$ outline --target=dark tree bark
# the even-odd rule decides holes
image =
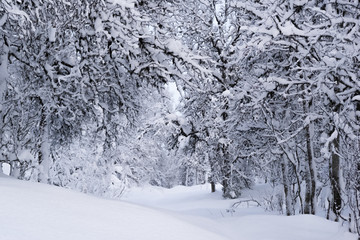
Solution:
[[[291,191],[288,176],[288,165],[287,161],[286,156],[282,156],[281,169],[282,173],[282,177],[283,187],[284,191],[285,199],[286,215],[289,216],[293,214],[292,208],[291,195]]]
[[[330,179],[332,191],[333,198],[332,207],[331,205],[332,210],[335,215],[336,216],[335,221],[339,220],[340,211],[342,206],[341,191],[340,182],[340,158],[338,153],[337,152],[339,148],[339,135],[333,142],[333,150],[331,158],[330,167]]]
[[[305,199],[304,210],[304,214],[310,214],[311,212],[311,183],[309,174],[307,168],[307,171],[305,177]]]
[[[213,182],[210,182],[211,186],[211,191],[212,193],[216,191],[215,182],[211,181]]]
[[[308,173],[306,175],[306,186],[305,207],[305,214],[315,214],[316,204],[316,179],[314,166],[314,162],[313,155],[314,157],[312,142],[312,135],[311,130],[309,125],[308,125],[305,130],[306,130],[306,135],[307,157],[307,169]]]

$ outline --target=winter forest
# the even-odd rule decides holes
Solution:
[[[9,167],[11,176],[19,179],[45,183],[99,196],[119,199],[127,188],[147,184],[168,188],[180,185],[191,186],[210,182],[213,191],[221,191],[224,199],[236,199],[246,190],[259,183],[268,184],[272,190],[267,196],[252,200],[268,210],[286,215],[311,214],[348,224],[351,232],[360,234],[360,1],[356,0],[63,0],[0,0],[0,165]]]

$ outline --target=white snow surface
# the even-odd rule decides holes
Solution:
[[[125,240],[140,240],[144,239],[165,240],[178,240],[191,239],[196,235],[196,239],[211,240],[221,240],[225,238],[170,215],[153,209],[119,201],[102,199],[61,188],[42,184],[15,180],[3,175],[0,178],[0,240],[102,240],[120,239]]]
[[[243,206],[234,213],[230,213],[225,210],[237,200],[222,200],[220,192],[209,194],[209,186],[205,185],[192,187],[176,187],[172,189],[165,189],[151,186],[133,189],[126,193],[123,201],[108,200],[91,196],[65,189],[44,184],[21,181],[0,174],[0,240],[56,240],[65,239],[69,240],[116,239],[126,240],[131,239],[152,239],[181,240],[188,239],[221,240],[226,239],[249,240],[346,240],[355,240],[357,236],[346,232],[345,228],[336,223],[314,216],[297,216],[289,217],[266,214],[260,208],[252,206]]]
[[[223,200],[221,192],[221,186],[217,186],[217,192],[210,194],[210,185],[201,185],[190,187],[180,186],[170,189],[149,186],[141,188],[133,188],[126,193],[123,199],[130,202],[160,210],[166,210],[168,214],[174,215],[183,220],[218,234],[232,240],[357,240],[357,235],[347,232],[346,228],[335,222],[329,221],[322,217],[310,215],[284,216],[274,213],[266,212],[253,202],[245,202],[239,205],[234,212],[228,211],[233,204],[241,200],[247,200],[267,190],[266,185],[261,185],[257,186],[252,190],[245,191],[240,199],[230,200]],[[198,236],[194,236],[190,239],[198,239]]]

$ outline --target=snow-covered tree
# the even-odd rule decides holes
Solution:
[[[113,162],[108,159],[121,142],[124,125],[124,120],[128,125],[135,124],[142,97],[147,92],[140,90],[150,87],[159,87],[174,78],[188,80],[181,73],[185,68],[194,71],[199,68],[198,57],[189,53],[174,40],[170,39],[163,43],[163,34],[155,33],[148,18],[138,11],[138,3],[131,1],[114,2],[110,1],[92,1],[81,0],[70,3],[64,2],[55,3],[38,1],[2,1],[1,23],[4,39],[2,43],[10,62],[6,67],[9,73],[3,104],[4,121],[2,127],[3,152],[7,162],[14,162],[13,168],[19,170],[18,177],[53,183],[49,173],[61,158],[55,158],[63,150],[83,137],[82,134],[85,128],[86,137],[94,140],[84,140],[86,145],[91,142],[96,146],[96,164],[103,166]],[[26,159],[19,159],[23,152],[29,152]],[[85,125],[92,125],[89,131]]]
[[[276,1],[272,3],[261,2],[250,5],[246,2],[235,4],[240,8],[255,14],[258,18],[255,24],[242,27],[245,36],[251,36],[241,47],[246,64],[247,75],[258,80],[252,83],[263,95],[252,92],[253,100],[260,102],[270,130],[272,130],[278,146],[286,156],[291,165],[296,166],[296,159],[301,160],[298,170],[293,172],[293,176],[301,180],[298,176],[299,171],[305,172],[304,179],[306,183],[304,213],[315,213],[316,207],[317,178],[324,180],[320,188],[327,188],[323,184],[330,182],[332,193],[328,196],[335,219],[339,218],[342,207],[341,187],[340,183],[342,151],[340,141],[348,141],[355,138],[358,127],[356,113],[357,106],[356,97],[358,90],[358,57],[357,10],[356,4],[349,1],[328,2],[310,1],[297,1],[281,2]],[[313,163],[317,162],[328,161],[328,167],[322,164],[318,167]],[[316,174],[318,168],[323,176]],[[264,4],[270,4],[268,8],[263,8]]]

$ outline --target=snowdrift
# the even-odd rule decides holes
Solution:
[[[163,210],[197,226],[207,229],[233,240],[357,240],[357,236],[348,232],[346,227],[318,216],[308,215],[285,216],[279,215],[275,212],[266,212],[255,204],[242,204],[237,208],[235,212],[227,211],[234,203],[240,200],[249,199],[253,196],[260,195],[266,190],[263,185],[255,186],[253,190],[248,190],[243,192],[241,199],[229,200],[224,200],[220,190],[222,186],[217,186],[218,191],[214,193],[210,193],[210,185],[199,185],[190,187],[178,186],[171,189],[167,189],[151,186],[130,189],[125,195],[123,199],[133,203]],[[190,239],[198,239],[194,237]]]
[[[155,210],[128,203],[97,198],[57,187],[36,183],[20,181],[0,176],[0,240],[102,240],[119,239],[124,240],[131,239],[176,240],[193,239],[220,240],[225,238]]]
[[[65,189],[44,184],[21,181],[0,175],[0,240],[112,240],[163,240],[261,240],[356,240],[357,236],[346,231],[346,227],[317,216],[296,216],[288,217],[268,214],[258,207],[243,207],[234,212],[225,211],[237,200],[222,200],[220,191],[214,194],[209,193],[209,186],[179,187],[168,189],[154,187],[136,188],[131,190],[124,197],[124,201],[109,200],[95,197]]]

